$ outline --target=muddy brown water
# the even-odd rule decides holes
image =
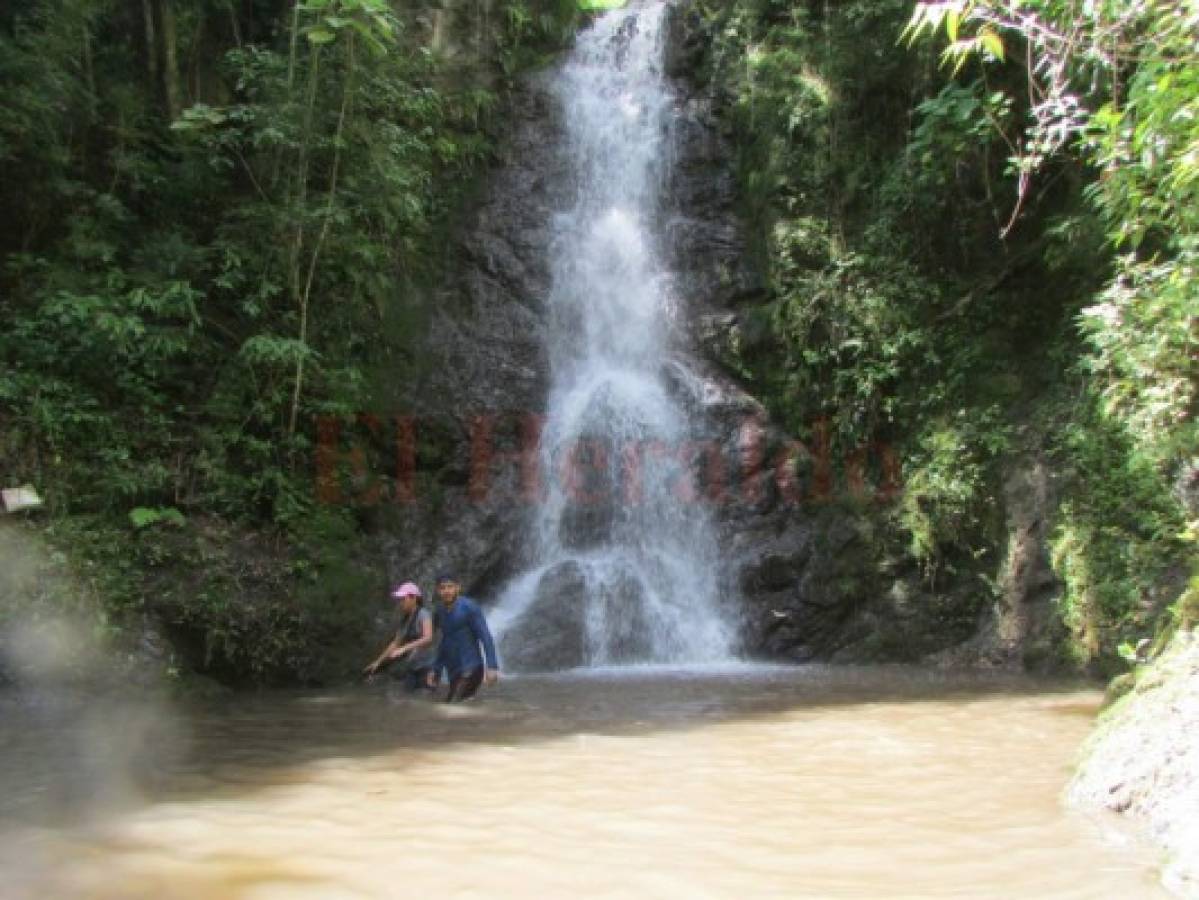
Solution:
[[[1093,689],[1020,679],[949,676],[898,668],[732,668],[700,671],[642,670],[509,678],[476,703],[452,707],[404,695],[391,685],[323,692],[264,694],[190,706],[39,695],[0,698],[0,895],[7,897],[164,898],[585,897],[1157,897],[1157,854],[1117,819],[1068,810],[1059,799],[1101,698]]]

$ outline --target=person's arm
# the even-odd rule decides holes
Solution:
[[[377,658],[364,669],[364,674],[371,676],[375,674],[380,666],[386,661],[392,658],[397,647],[398,638],[391,641]]]
[[[477,605],[472,608],[471,627],[476,639],[482,644],[487,668],[486,678],[489,683],[494,682],[498,677],[499,666],[493,637],[481,610]]]

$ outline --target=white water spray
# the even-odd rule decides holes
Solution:
[[[657,246],[663,178],[671,156],[669,119],[672,96],[662,74],[664,4],[605,14],[581,35],[554,86],[566,118],[565,152],[576,181],[573,207],[554,219],[549,336],[551,387],[540,449],[549,494],[537,510],[531,541],[535,565],[508,585],[491,617],[505,657],[520,668],[637,663],[711,663],[729,660],[735,630],[719,595],[719,549],[694,479],[695,423],[674,395],[664,372],[670,343],[671,278]]]

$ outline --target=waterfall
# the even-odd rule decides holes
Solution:
[[[556,214],[549,254],[553,278],[548,307],[551,384],[539,451],[546,484],[529,538],[532,566],[507,586],[491,616],[507,666],[531,669],[630,663],[702,663],[729,660],[735,631],[721,577],[720,552],[695,473],[700,424],[678,396],[679,372],[672,374],[672,279],[660,249],[663,185],[671,159],[670,117],[674,98],[662,72],[664,4],[607,12],[582,33],[553,84],[564,113],[565,134],[561,148],[574,181],[570,207]]]

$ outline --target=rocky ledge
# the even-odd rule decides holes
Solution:
[[[1134,688],[1104,713],[1098,729],[1086,747],[1084,760],[1068,792],[1070,801],[1079,805],[1110,810],[1129,816],[1145,826],[1151,835],[1169,854],[1163,874],[1164,886],[1180,896],[1199,897],[1199,628],[1179,633],[1165,653],[1138,675]]]

